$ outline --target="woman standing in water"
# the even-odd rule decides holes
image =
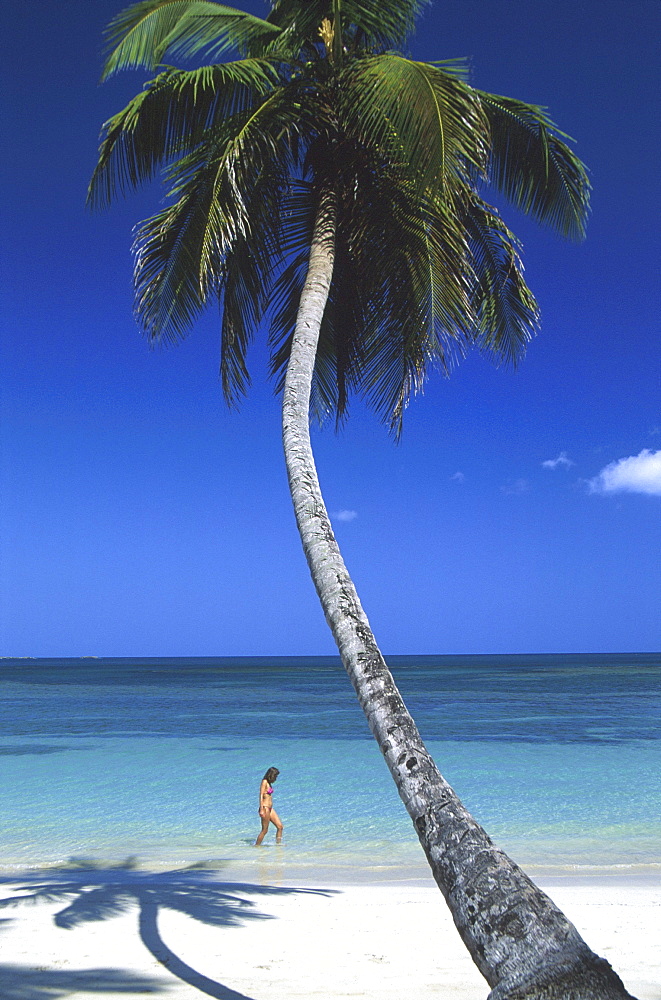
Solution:
[[[254,846],[260,846],[268,830],[270,822],[276,826],[276,844],[282,843],[283,825],[273,807],[272,801],[273,789],[272,785],[277,779],[279,771],[276,767],[270,767],[261,782],[259,797],[259,808],[258,812],[261,819],[261,829]]]

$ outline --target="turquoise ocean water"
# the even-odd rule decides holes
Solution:
[[[378,881],[428,879],[428,870],[412,827],[338,660],[331,658],[7,659],[0,661],[0,786],[1,792],[0,869],[7,872],[82,859],[114,865],[131,856],[140,867],[165,870],[204,862],[236,879]],[[406,702],[442,772],[492,837],[533,875],[661,872],[661,655],[576,655],[393,657],[389,661]],[[285,824],[285,846],[275,847],[272,832],[262,850],[251,846],[259,828],[257,800],[260,778],[271,764],[281,769],[273,801]]]

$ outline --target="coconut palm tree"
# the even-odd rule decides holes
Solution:
[[[462,62],[420,63],[397,52],[411,32],[424,0],[274,0],[265,20],[208,0],[142,0],[111,22],[105,76],[138,66],[160,71],[131,102],[106,124],[89,196],[97,207],[163,171],[168,188],[167,206],[139,226],[135,246],[136,317],[150,341],[179,339],[210,300],[221,300],[221,372],[224,397],[234,406],[249,386],[246,346],[266,315],[270,321],[271,368],[282,398],[284,452],[295,513],[310,572],[347,672],[461,935],[474,961],[492,988],[490,1000],[621,998],[629,996],[608,963],[596,956],[550,899],[492,842],[443,778],[423,743],[381,654],[337,545],[320,490],[309,435],[310,417],[345,419],[351,397],[360,394],[398,436],[407,403],[434,367],[445,372],[473,346],[510,363],[520,359],[538,321],[536,301],[524,281],[515,237],[482,194],[490,183],[516,206],[568,237],[583,236],[589,187],[584,167],[542,108],[471,88]],[[232,50],[239,58],[185,70],[165,65],[165,59],[215,59]]]

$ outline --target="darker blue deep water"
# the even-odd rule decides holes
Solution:
[[[221,736],[225,738],[270,732],[283,739],[372,739],[339,660],[329,657],[291,658],[13,659],[0,660],[0,732],[5,736]],[[661,658],[660,654],[568,655],[391,657],[388,661],[405,700],[425,739],[437,741],[519,741],[525,743],[598,743],[661,739]]]

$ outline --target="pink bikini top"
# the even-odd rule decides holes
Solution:
[[[269,785],[266,790],[267,793],[272,795],[273,793],[273,787]]]

